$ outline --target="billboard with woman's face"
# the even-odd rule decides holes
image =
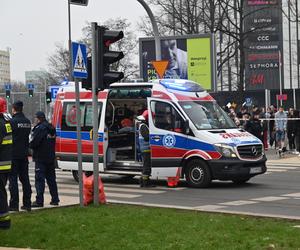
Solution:
[[[188,79],[197,82],[204,88],[208,90],[213,90],[215,85],[214,83],[215,79],[214,75],[215,73],[213,55],[214,57],[214,49],[212,38],[210,35],[206,35],[200,36],[196,36],[164,37],[160,39],[161,51],[161,60],[166,60],[169,62],[163,78],[184,79]],[[155,43],[154,38],[140,38],[140,76],[146,81],[158,78],[156,72],[151,63],[151,61],[155,61]]]

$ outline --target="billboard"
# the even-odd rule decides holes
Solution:
[[[283,66],[280,67],[280,53],[282,54],[283,43],[282,24],[281,0],[248,0],[245,9],[247,17],[245,20],[245,29],[248,34],[245,43],[246,48],[245,51],[245,76],[246,88],[247,90],[268,89],[278,89],[280,84],[280,74],[283,82],[283,75],[280,71]]]
[[[208,90],[215,90],[215,53],[212,35],[191,35],[189,36],[165,37],[160,37],[161,55],[161,60],[166,60],[169,62],[163,78],[188,79],[197,82],[204,88]],[[140,77],[147,81],[157,79],[157,75],[151,61],[155,61],[156,57],[155,52],[155,43],[154,38],[140,38],[139,42],[140,50]]]

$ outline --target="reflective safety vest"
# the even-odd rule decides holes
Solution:
[[[143,153],[150,152],[149,134],[149,130],[148,126],[144,123],[142,123],[139,127],[139,141],[140,151]]]
[[[0,173],[3,172],[9,172],[11,169],[11,164],[12,154],[11,156],[12,150],[12,142],[13,144],[12,137],[12,130],[10,122],[7,120],[2,116],[0,119],[1,133],[2,133],[1,137],[3,138],[0,147]]]
[[[10,226],[10,221],[11,221],[10,217],[8,213],[4,213],[6,214],[0,214],[0,230],[1,228],[4,229],[8,229]]]

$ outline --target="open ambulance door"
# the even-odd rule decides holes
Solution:
[[[154,98],[148,98],[149,127],[151,155],[152,173],[152,177],[160,176],[161,177],[167,177],[176,176],[177,171],[183,157],[186,152],[188,135],[184,134],[185,119],[181,113],[171,101]]]
[[[99,119],[98,140],[99,163],[99,170],[100,172],[104,172],[106,170],[107,158],[108,138],[108,129],[105,123],[107,118],[106,115],[106,109],[110,107],[109,106],[107,100],[107,92],[100,92],[98,96],[98,106],[101,102],[101,106],[99,110],[100,114],[99,115],[100,119]]]

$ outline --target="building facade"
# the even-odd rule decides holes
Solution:
[[[10,74],[10,53],[9,49],[5,50],[0,50],[0,85],[2,85],[11,81]]]

